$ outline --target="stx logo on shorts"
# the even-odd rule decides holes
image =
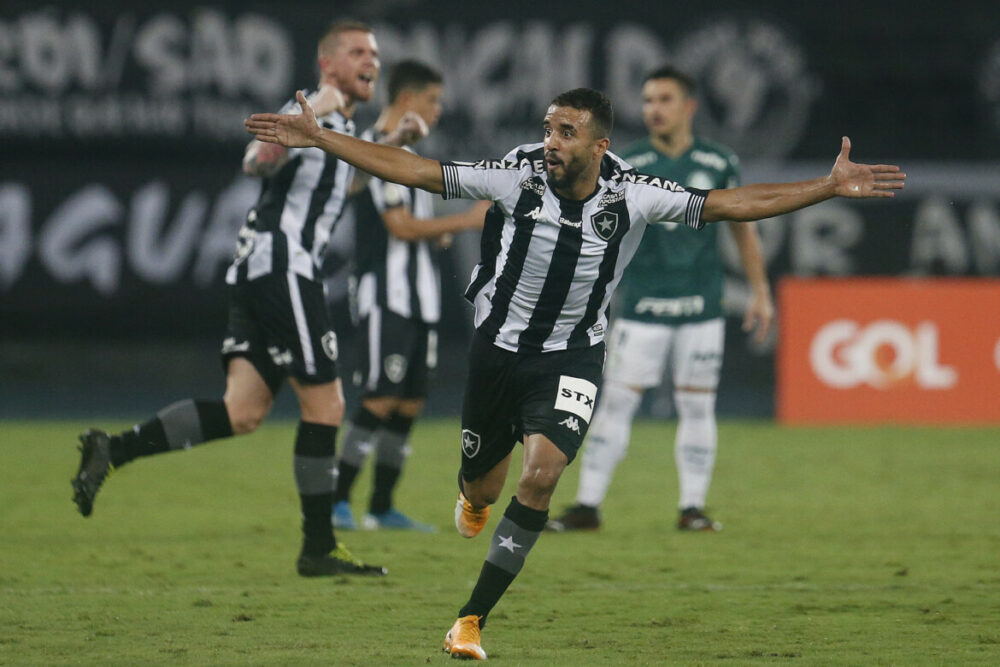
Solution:
[[[554,409],[572,413],[582,418],[585,422],[589,423],[594,406],[597,389],[596,385],[584,379],[561,375]]]
[[[293,362],[293,354],[288,350],[282,350],[275,346],[269,346],[267,350],[272,359],[273,363],[277,366],[281,367],[286,366],[291,366]]]
[[[559,424],[564,426],[580,435],[581,432],[577,418],[571,416],[559,422]]]
[[[467,429],[462,429],[462,448],[464,455],[468,458],[472,458],[477,455],[480,449],[481,440],[479,434],[473,432]]]

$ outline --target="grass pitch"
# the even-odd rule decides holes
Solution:
[[[672,454],[673,423],[637,423],[629,456],[619,469],[604,510],[605,527],[596,534],[543,535],[515,583],[491,616],[482,641],[491,661],[514,665],[695,664],[1000,664],[1000,429],[782,429],[767,423],[722,423],[720,453],[710,500],[714,516],[726,525],[721,534],[680,534],[674,529],[676,485]],[[408,665],[445,663],[440,641],[471,590],[505,499],[499,503],[484,534],[473,540],[460,539],[451,526],[460,433],[456,421],[420,421],[413,436],[413,454],[396,503],[417,518],[440,526],[439,534],[346,533],[339,535],[360,557],[389,566],[386,579],[301,579],[293,572],[299,541],[297,498],[290,465],[294,423],[275,423],[248,437],[136,462],[115,473],[102,490],[89,520],[76,514],[68,481],[76,469],[75,437],[85,423],[0,421],[0,664],[113,664]],[[573,501],[579,462],[568,469],[553,505],[554,514]],[[364,472],[355,491],[355,510],[365,507],[370,473]],[[516,458],[508,484],[512,490],[521,462]]]

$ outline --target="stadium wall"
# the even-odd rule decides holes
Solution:
[[[745,3],[719,2],[700,14],[674,4],[580,2],[569,20],[557,5],[437,2],[337,4],[340,14],[364,18],[374,24],[387,66],[403,56],[427,59],[443,69],[447,84],[443,123],[422,149],[425,155],[463,159],[491,156],[538,136],[539,116],[554,93],[581,84],[605,89],[617,103],[616,146],[643,134],[637,90],[644,72],[668,58],[695,73],[702,87],[698,130],[734,147],[743,158],[745,182],[812,176],[826,171],[843,133],[852,136],[857,159],[901,162],[911,176],[906,194],[891,203],[833,202],[760,224],[770,276],[996,276],[1000,271],[1000,69],[1000,4],[975,1],[919,10],[852,2],[831,6],[779,1],[748,10]],[[80,355],[107,359],[107,350],[135,352],[121,364],[147,368],[125,383],[131,386],[166,369],[157,358],[192,359],[185,378],[217,377],[217,366],[203,355],[223,329],[225,297],[221,281],[238,229],[258,187],[238,172],[245,137],[240,120],[252,111],[276,108],[296,88],[315,84],[314,43],[331,15],[329,3],[244,4],[155,0],[138,9],[133,3],[13,2],[0,10],[0,415],[66,404],[22,398],[45,395],[81,366]],[[774,414],[774,337],[756,346],[739,333],[738,318],[746,299],[733,247],[723,242],[729,273],[725,306],[731,318],[719,405],[722,414]],[[476,239],[464,234],[446,259],[443,337],[449,345],[463,345],[469,334],[469,312],[459,298],[477,251]],[[349,224],[341,226],[329,258],[336,312],[344,338],[351,338],[343,278],[351,247]],[[370,123],[386,92],[380,87],[379,99],[359,114],[359,126]],[[663,396],[651,396],[647,408],[659,415],[670,409]],[[122,390],[119,376],[102,398],[103,406]],[[441,386],[460,386],[462,369],[456,367]],[[431,408],[454,412],[454,396]]]

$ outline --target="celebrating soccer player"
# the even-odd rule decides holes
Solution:
[[[518,573],[546,523],[550,500],[562,471],[575,456],[589,424],[602,371],[608,307],[613,292],[648,223],[667,221],[701,229],[707,222],[753,220],[782,214],[835,197],[891,197],[906,179],[897,166],[856,164],[849,160],[850,142],[846,136],[830,174],[808,181],[713,190],[687,189],[661,177],[640,173],[608,151],[612,126],[612,103],[597,90],[575,88],[554,98],[542,122],[543,142],[518,146],[500,160],[440,163],[396,148],[369,143],[319,126],[303,94],[297,96],[305,112],[299,115],[255,114],[245,121],[247,129],[261,141],[295,147],[318,147],[384,180],[451,196],[492,201],[500,216],[486,223],[482,256],[466,295],[475,304],[475,331],[463,408],[456,527],[464,537],[475,537],[486,524],[490,507],[501,494],[516,440],[524,441],[523,465],[517,489],[496,528],[476,586],[445,638],[444,647],[453,657],[485,659],[480,636],[488,615]]]

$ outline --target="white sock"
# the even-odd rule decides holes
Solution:
[[[675,442],[675,457],[678,473],[680,493],[679,508],[695,507],[704,508],[713,472],[717,448],[717,427],[714,409],[716,397],[715,392],[685,392],[679,391],[674,394],[675,405],[678,416],[678,425]]]
[[[595,507],[600,505],[605,496],[616,466],[625,456],[629,443],[632,421],[641,402],[642,394],[624,385],[606,381],[603,385],[600,399],[594,413],[583,452],[577,503]]]

